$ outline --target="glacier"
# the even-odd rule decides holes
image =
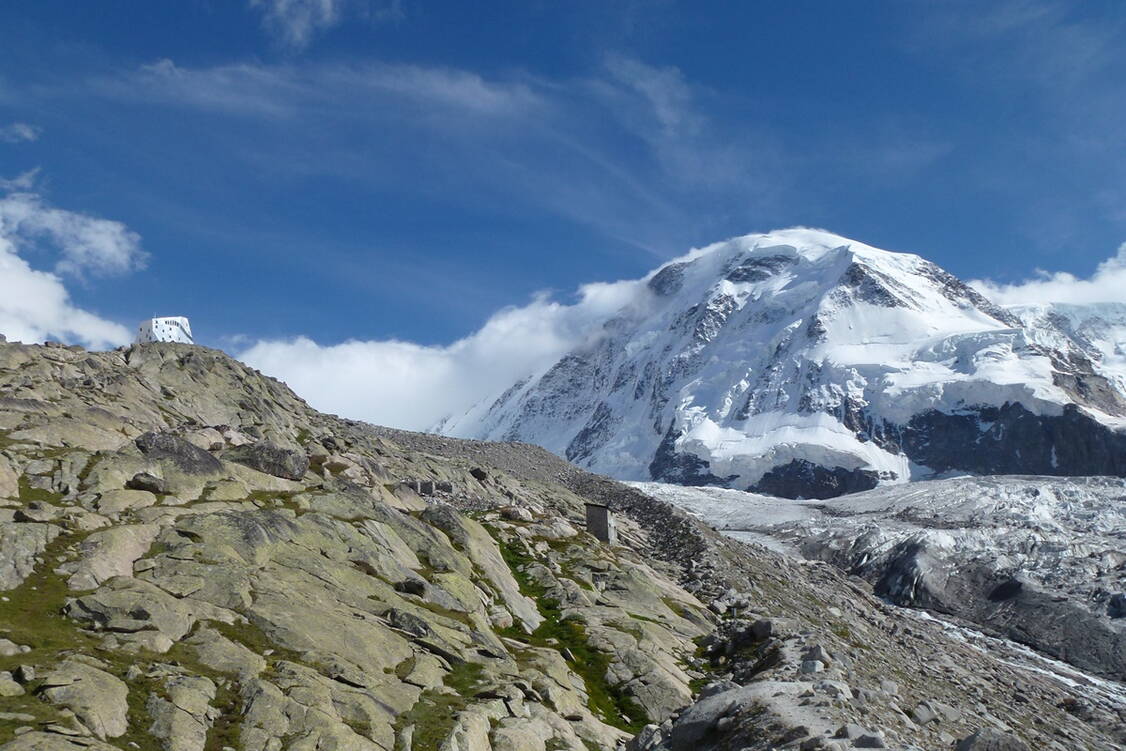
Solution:
[[[1126,479],[1102,477],[1072,478],[1026,476],[952,478],[879,488],[827,501],[783,499],[728,489],[689,487],[657,483],[638,483],[634,486],[649,495],[676,505],[734,538],[763,545],[802,559],[824,561],[870,582],[876,593],[897,605],[922,609],[1028,646],[1088,671],[1120,682],[1126,677]]]

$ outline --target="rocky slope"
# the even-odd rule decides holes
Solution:
[[[547,370],[515,384],[496,400],[440,426],[449,435],[533,442],[590,469],[623,479],[726,486],[788,497],[827,497],[954,471],[979,474],[1126,475],[1126,407],[1120,338],[1126,316],[1116,305],[1093,309],[1059,306],[1011,311],[997,306],[937,266],[914,255],[887,252],[822,231],[798,229],[739,238],[697,250],[654,271],[618,315]]]
[[[279,384],[214,351],[182,345],[149,345],[112,353],[0,343],[0,748],[5,751],[358,749],[362,751],[713,748],[982,748],[995,735],[1011,748],[1110,749],[1124,742],[1122,702],[1097,683],[1064,682],[951,634],[941,624],[913,621],[825,563],[803,563],[725,538],[692,518],[629,487],[586,473],[533,446],[462,441],[379,429],[317,413]],[[611,504],[620,517],[621,545],[605,546],[581,529],[585,500]]]

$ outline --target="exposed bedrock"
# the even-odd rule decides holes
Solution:
[[[1126,476],[1126,435],[1114,431],[1089,417],[1074,405],[1065,406],[1060,416],[1035,415],[1019,403],[1008,403],[1000,407],[982,407],[963,414],[948,414],[933,410],[914,416],[902,432],[902,448],[911,460],[939,472],[958,470],[980,474],[1031,474],[1057,476],[1078,476],[1099,475]]]
[[[794,499],[803,498],[826,499],[874,488],[880,482],[878,473],[865,469],[847,469],[838,466],[829,468],[800,459],[796,459],[787,464],[774,467],[747,490],[754,492]]]

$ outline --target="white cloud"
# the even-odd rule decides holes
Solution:
[[[61,279],[53,273],[34,270],[17,253],[15,244],[0,236],[0,331],[9,341],[38,342],[51,338],[77,342],[94,349],[108,348],[128,343],[131,333],[124,327],[77,307],[70,301],[68,293]]]
[[[425,346],[399,341],[352,341],[324,347],[307,338],[261,341],[238,355],[245,362],[284,381],[317,408],[381,424],[410,429],[427,429],[446,416],[458,416],[480,401],[493,398],[518,379],[546,367],[597,330],[603,321],[645,292],[644,283],[637,281],[583,285],[576,304],[562,304],[540,294],[527,306],[499,311],[473,334],[448,346]]]
[[[137,235],[120,223],[48,206],[37,194],[20,192],[0,196],[0,332],[13,341],[36,342],[53,339],[79,343],[91,348],[106,348],[128,343],[131,333],[124,327],[74,305],[60,274],[80,275],[87,271],[100,275],[125,273],[138,267],[144,260]],[[0,190],[32,188],[36,173],[32,171],[13,179],[0,181]],[[25,255],[45,256],[57,258],[54,272],[32,268]]]
[[[38,195],[19,191],[0,198],[0,236],[25,245],[45,241],[58,250],[59,258],[55,266],[55,272],[80,276],[87,272],[97,275],[113,275],[125,273],[143,267],[146,256],[140,247],[140,238],[122,223],[46,206]]]
[[[490,81],[469,71],[402,64],[369,63],[292,66],[237,63],[205,68],[182,68],[169,59],[162,59],[119,77],[95,80],[91,87],[116,98],[135,99],[207,111],[274,118],[290,118],[328,114],[379,121],[386,119],[390,106],[397,110],[411,104],[449,117],[451,109],[465,115],[510,116],[528,114],[540,99],[522,82]],[[383,98],[394,99],[391,105]]]
[[[401,19],[403,15],[400,0],[384,4],[365,3],[354,0],[250,0],[251,7],[260,9],[264,12],[263,22],[266,29],[285,45],[295,49],[305,48],[315,36],[339,24],[348,11],[370,22],[378,22]]]
[[[4,126],[0,126],[0,142],[13,143],[37,141],[41,133],[41,129],[36,126],[21,122],[17,122]]]
[[[1093,274],[1085,279],[1066,272],[1039,272],[1036,278],[1013,284],[1001,284],[988,280],[975,280],[970,283],[989,298],[1000,304],[1068,303],[1075,304],[1106,302],[1126,303],[1126,243],[1122,243],[1116,255],[1100,263]]]
[[[251,6],[264,9],[264,23],[268,30],[286,44],[299,48],[306,46],[315,33],[330,28],[339,22],[341,13],[341,3],[336,0],[251,0]]]

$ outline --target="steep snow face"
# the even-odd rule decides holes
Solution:
[[[778,494],[827,496],[949,471],[1048,471],[1040,467],[977,466],[1008,441],[1007,433],[1049,420],[1114,424],[1126,411],[1115,369],[1121,358],[1122,316],[1081,343],[1077,337],[1094,329],[1080,312],[1023,313],[1041,329],[1033,333],[1020,316],[995,305],[939,267],[915,255],[886,252],[821,230],[796,229],[743,237],[697,250],[654,271],[641,295],[590,340],[545,371],[514,385],[486,410],[476,409],[442,427],[450,435],[537,443],[581,465],[618,478],[751,487]],[[1067,429],[1028,447],[1028,456],[1061,462],[1055,445]],[[977,459],[949,456],[951,450],[975,451],[965,444],[967,432],[984,446]],[[944,437],[957,436],[957,446],[945,448]]]
[[[1046,347],[1071,354],[1072,357],[1087,358],[1094,364],[1094,368],[1112,382],[1118,391],[1126,393],[1126,304],[1106,303],[1094,303],[1089,305],[1053,304],[1030,306],[1014,306],[1009,309],[1019,317],[1036,342]]]

